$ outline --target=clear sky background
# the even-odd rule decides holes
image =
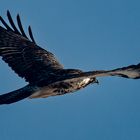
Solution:
[[[32,26],[33,32],[36,40],[40,46],[54,53],[60,61],[67,68],[78,68],[84,70],[84,71],[102,69],[111,69],[132,64],[136,64],[140,62],[140,0],[22,0],[18,1],[14,0],[1,0],[0,5],[0,15],[6,19],[6,10],[9,9],[15,20],[16,13],[20,13],[23,25],[26,31],[28,24]],[[99,78],[100,85],[92,85],[75,93],[62,96],[46,98],[47,99],[24,100],[14,104],[0,106],[0,140],[140,140],[140,80],[133,80],[111,77],[107,78]],[[21,87],[27,84],[20,78],[1,60],[0,63],[0,93],[3,94]]]

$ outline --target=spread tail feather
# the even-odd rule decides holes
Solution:
[[[10,104],[21,100],[28,97],[32,94],[37,90],[37,87],[33,87],[33,86],[28,85],[24,87],[14,91],[1,95],[0,96],[0,105],[3,104]]]

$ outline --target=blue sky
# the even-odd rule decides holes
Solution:
[[[19,13],[26,30],[28,25],[32,26],[33,32],[36,40],[40,46],[54,53],[61,62],[67,68],[78,68],[84,70],[84,71],[102,69],[111,69],[132,64],[136,64],[140,62],[140,7],[139,9],[140,1],[136,0],[68,0],[39,0],[41,1],[25,0],[17,1],[1,0],[0,13],[6,20],[6,10],[9,9],[15,19],[16,14]],[[99,78],[100,85],[92,85],[75,93],[57,97],[51,97],[46,99],[26,100],[10,105],[0,106],[0,140],[37,140],[41,139],[58,140],[79,140],[140,140],[140,109],[140,80],[133,80],[111,77],[106,78]],[[0,93],[2,94],[21,87],[27,84],[20,78],[2,61],[0,61]]]

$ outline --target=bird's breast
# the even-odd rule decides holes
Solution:
[[[83,78],[74,78],[61,81],[56,82],[51,84],[47,86],[41,87],[40,90],[31,95],[30,98],[46,98],[50,96],[62,95],[67,93],[74,92],[82,88],[83,88],[95,80],[95,79],[85,78],[81,77]]]

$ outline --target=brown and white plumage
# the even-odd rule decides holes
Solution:
[[[46,97],[65,94],[66,93],[73,92],[82,88],[83,88],[91,83],[97,83],[96,77],[107,76],[117,76],[134,79],[140,79],[140,64],[130,66],[116,69],[108,71],[100,71],[82,72],[81,70],[71,69],[64,69],[62,65],[58,61],[51,52],[45,50],[37,45],[34,39],[30,25],[28,29],[29,34],[28,38],[23,29],[19,15],[17,15],[17,19],[18,29],[15,25],[12,19],[11,15],[9,11],[7,11],[7,16],[11,27],[7,24],[0,15],[0,20],[4,27],[0,26],[0,55],[5,62],[21,77],[25,79],[25,80],[30,83],[26,86],[20,89],[6,94],[0,95],[0,104],[9,104],[23,99],[27,97],[34,98]]]

